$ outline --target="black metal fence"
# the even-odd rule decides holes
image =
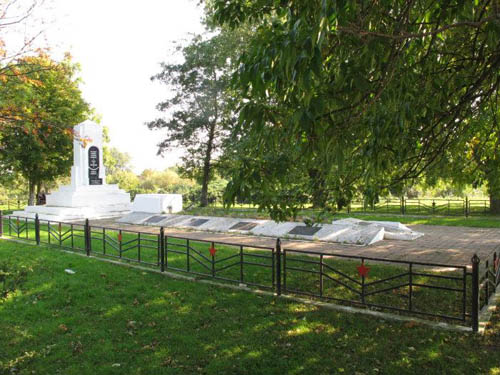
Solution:
[[[314,298],[378,310],[387,310],[409,315],[454,322],[472,327],[474,331],[478,330],[480,308],[487,304],[500,283],[499,255],[494,253],[492,263],[487,260],[481,270],[479,257],[473,256],[470,266],[392,260],[379,258],[323,253],[282,248],[280,238],[274,247],[251,246],[226,242],[209,241],[166,235],[163,227],[156,233],[134,231],[90,225],[88,219],[84,224],[59,222],[2,215],[0,211],[0,235],[12,238],[17,238],[60,247],[94,256],[113,258],[129,262],[135,262],[165,271],[182,272],[198,277],[218,280],[273,291],[279,296],[283,293],[307,296]]]
[[[486,199],[452,198],[416,198],[412,199],[404,197],[399,198],[384,198],[376,201],[362,200],[357,200],[353,201],[347,206],[338,211],[340,213],[363,213],[405,215],[429,215],[452,216],[465,216],[486,215],[490,214],[490,201]],[[250,203],[236,205],[232,210],[252,210],[258,207]],[[320,211],[312,208],[308,208],[304,206],[302,209],[303,213],[307,213],[311,211]],[[210,207],[222,207],[222,202],[211,202]]]
[[[463,216],[484,215],[490,213],[490,202],[486,199],[455,198],[451,199],[443,198],[416,198],[412,199],[404,197],[397,199],[382,199],[378,201],[366,201],[352,202],[345,210],[349,213],[354,212],[398,214],[407,215],[430,215],[453,216]]]
[[[0,200],[0,209],[9,211],[14,210],[18,210],[22,209],[27,205],[27,201],[21,199],[15,198],[11,198],[4,200]]]

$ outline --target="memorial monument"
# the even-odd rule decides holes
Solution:
[[[102,126],[88,120],[74,127],[73,156],[73,165],[71,169],[71,185],[62,186],[55,192],[46,196],[46,205],[40,206],[27,206],[24,211],[15,211],[12,215],[34,218],[37,213],[40,219],[59,221],[69,221],[85,219],[95,219],[119,216],[130,212],[130,194],[118,188],[118,185],[110,185],[106,184],[105,168],[103,163],[102,142]]]

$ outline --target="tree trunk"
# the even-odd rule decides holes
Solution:
[[[490,195],[490,213],[493,214],[500,214],[500,195]]]
[[[28,184],[29,186],[29,190],[28,205],[31,206],[35,205],[35,185],[34,181],[29,180]]]
[[[39,201],[40,194],[41,188],[41,183],[37,183],[36,186],[35,197],[36,201],[36,205],[39,205],[40,202]]]
[[[322,177],[317,169],[310,169],[308,173],[311,181],[311,201],[313,209],[320,209],[325,208],[327,196],[325,189],[325,181],[323,177]]]
[[[490,214],[500,214],[500,180],[499,176],[495,173],[490,172],[487,176],[488,186],[488,192],[490,199]]]
[[[210,179],[211,167],[211,156],[213,147],[213,143],[215,132],[215,127],[216,125],[215,122],[210,126],[209,135],[207,143],[207,147],[205,155],[203,167],[202,186],[200,200],[200,206],[205,208],[208,204],[208,184]]]
[[[213,98],[214,112],[214,120],[210,124],[207,146],[203,167],[202,187],[201,191],[200,204],[201,207],[206,207],[208,204],[208,184],[210,179],[211,165],[211,158],[215,133],[216,126],[218,121],[218,94],[215,89],[215,94]],[[217,74],[215,70],[213,73],[213,82],[216,88],[217,84]]]

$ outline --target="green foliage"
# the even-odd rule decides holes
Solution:
[[[185,151],[182,161],[182,174],[187,177],[196,179],[201,185],[200,205],[205,206],[208,202],[208,184],[213,179],[216,160],[235,121],[235,101],[229,90],[230,75],[235,68],[236,57],[247,35],[245,31],[232,31],[222,30],[211,36],[196,35],[186,47],[178,47],[177,51],[183,59],[183,63],[162,63],[162,71],[151,78],[168,86],[174,92],[174,96],[158,104],[157,109],[168,114],[168,118],[159,118],[147,124],[150,129],[167,129],[167,137],[159,145],[159,154],[163,154],[173,147],[182,147]]]
[[[2,170],[15,177],[19,175],[28,181],[30,203],[33,204],[35,188],[39,189],[42,184],[52,182],[57,178],[67,174],[72,162],[72,148],[73,138],[72,127],[86,118],[90,112],[89,106],[82,98],[75,75],[78,67],[72,63],[68,55],[64,61],[58,63],[43,55],[27,57],[22,60],[24,64],[16,66],[15,71],[19,71],[19,75],[14,74],[5,79],[0,89],[0,124],[1,128],[0,149],[0,159],[3,166]]]
[[[245,0],[215,0],[210,2],[213,22],[235,28],[245,21],[255,25],[255,32],[248,50],[240,56],[240,67],[234,78],[235,89],[243,99],[240,115],[239,141],[234,146],[234,167],[226,198],[230,204],[252,192],[261,191],[254,201],[278,219],[292,215],[305,198],[314,197],[318,184],[326,205],[342,207],[358,192],[372,200],[391,189],[400,192],[414,180],[443,160],[445,150],[465,151],[462,147],[471,119],[477,117],[489,104],[489,100],[498,91],[500,64],[500,26],[498,9],[490,2],[410,0],[376,2],[372,4],[351,0],[340,1],[324,0],[299,1],[263,0],[249,2]]]

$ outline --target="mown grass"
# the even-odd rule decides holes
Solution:
[[[209,285],[171,279],[158,274],[129,269],[41,246],[32,246],[0,240],[0,260],[6,261],[12,269],[29,269],[27,278],[0,303],[0,374],[321,374],[499,374],[498,354],[500,320],[497,313],[493,321],[494,326],[485,338],[470,334],[441,331],[413,323],[398,323],[355,314],[346,314],[282,299],[231,290]],[[72,269],[76,274],[66,274],[64,269]]]

